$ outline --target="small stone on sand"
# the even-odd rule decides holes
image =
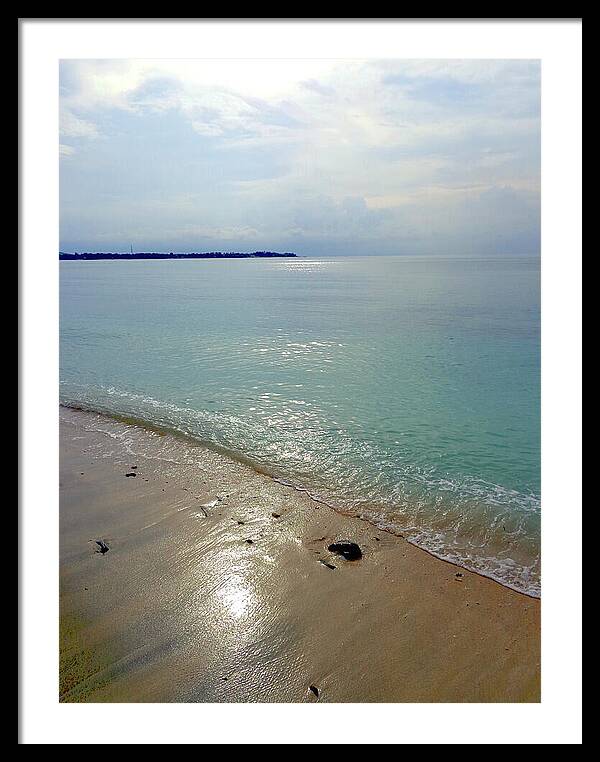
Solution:
[[[360,548],[356,543],[346,540],[341,540],[328,545],[328,550],[343,556],[347,560],[358,560],[363,556]]]

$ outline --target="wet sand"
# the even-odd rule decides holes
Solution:
[[[213,451],[170,436],[84,412],[60,408],[60,701],[123,702],[536,702],[540,700],[540,602],[440,560],[358,518],[341,515],[293,489]],[[360,561],[346,561],[326,549],[335,539],[351,539],[359,544],[364,554]],[[105,541],[110,550],[98,552],[97,538]]]

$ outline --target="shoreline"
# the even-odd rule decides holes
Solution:
[[[455,560],[447,558],[405,536],[401,528],[396,529],[389,526],[382,526],[367,516],[343,511],[312,492],[308,487],[296,484],[258,464],[242,453],[232,451],[215,443],[203,440],[170,426],[161,425],[137,416],[117,413],[91,407],[75,402],[59,402],[59,408],[76,411],[108,419],[124,425],[138,428],[164,436],[173,437],[194,447],[204,448],[221,456],[251,469],[255,472],[302,494],[342,516],[357,518],[369,524],[375,530],[403,539],[414,547],[440,561],[482,577],[517,593],[536,600],[541,600],[541,594],[526,590]]]
[[[354,701],[540,701],[539,647],[540,600],[450,563],[362,519],[339,513],[296,489],[194,442],[188,442],[105,417],[106,432],[87,426],[97,415],[61,405],[61,533],[61,701]],[[328,544],[343,537],[357,541],[364,553],[361,561],[349,562],[327,551]],[[107,554],[94,553],[94,539],[104,539],[109,547]],[[142,444],[144,454],[134,453],[124,433]],[[175,450],[182,457],[168,459]]]

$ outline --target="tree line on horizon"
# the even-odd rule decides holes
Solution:
[[[287,252],[283,253],[267,251],[256,251],[251,253],[235,252],[205,252],[201,253],[197,252],[186,253],[134,252],[117,253],[109,252],[93,252],[73,253],[59,252],[59,260],[93,260],[116,259],[182,259],[243,258],[268,257],[297,257],[295,253]]]

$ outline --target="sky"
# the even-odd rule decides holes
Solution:
[[[540,64],[533,60],[297,60],[106,59],[60,61],[60,251],[200,251],[289,251],[308,256],[387,254],[473,256],[540,255]]]

